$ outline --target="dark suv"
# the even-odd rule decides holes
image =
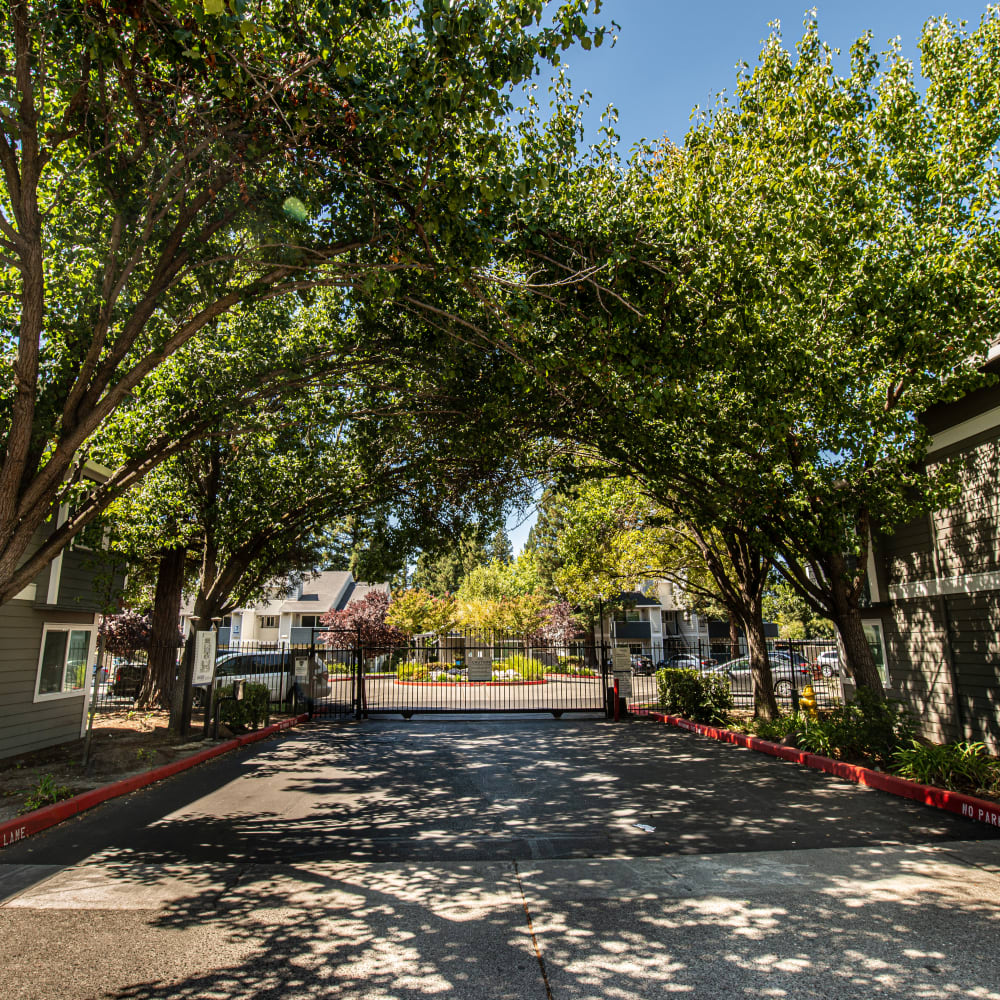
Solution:
[[[127,697],[134,700],[138,695],[145,677],[147,669],[147,663],[122,662],[115,669],[110,693],[112,697],[121,698]]]
[[[651,657],[644,655],[633,655],[631,658],[631,665],[633,674],[638,675],[652,675],[655,671],[653,661]]]

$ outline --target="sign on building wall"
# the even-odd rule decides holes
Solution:
[[[211,684],[214,678],[216,659],[216,632],[212,631],[199,631],[195,633],[195,645],[193,676],[192,685],[206,685]]]

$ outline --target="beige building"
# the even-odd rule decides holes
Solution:
[[[247,644],[278,648],[283,645],[307,645],[322,629],[320,618],[330,611],[338,611],[363,598],[373,590],[389,593],[389,583],[375,584],[357,581],[349,571],[326,571],[307,578],[283,591],[277,588],[275,597],[258,605],[236,609],[222,621],[219,632],[219,647]],[[191,610],[188,606],[182,616],[188,620]]]

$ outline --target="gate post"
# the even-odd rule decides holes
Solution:
[[[602,638],[600,648],[600,671],[601,683],[603,694],[605,714],[606,718],[612,718],[617,703],[613,689],[609,685],[610,672],[608,666],[608,657],[607,650],[602,633]]]
[[[355,719],[360,720],[367,715],[367,710],[365,686],[365,650],[363,646],[362,631],[360,624],[357,628],[356,643],[356,672],[357,680],[355,714]]]

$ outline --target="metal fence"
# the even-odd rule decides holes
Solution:
[[[776,699],[782,709],[798,711],[801,697],[806,688],[811,688],[818,709],[828,709],[842,703],[845,697],[838,646],[835,640],[773,640],[768,642],[768,654]],[[659,700],[654,671],[667,667],[690,669],[723,676],[729,681],[736,709],[753,709],[753,685],[749,658],[744,645],[735,649],[727,639],[665,643],[664,651],[655,661],[647,654],[635,654],[632,659],[644,676],[633,678],[633,700],[649,708]]]
[[[151,649],[139,649],[123,653],[112,653],[105,650],[100,654],[93,668],[93,687],[91,693],[91,710],[98,713],[128,712],[134,709],[149,682],[150,659],[157,660],[162,656],[167,676],[172,665],[173,675],[164,677],[172,686],[183,652],[183,646],[175,644],[168,647],[155,647]]]
[[[231,643],[217,648],[213,686],[216,698],[229,696],[235,682],[266,687],[268,714],[281,715],[310,711],[313,715],[341,718],[386,714],[451,713],[536,713],[611,712],[615,669],[626,701],[637,707],[654,707],[660,702],[656,672],[667,666],[723,675],[731,686],[736,709],[753,709],[753,688],[749,659],[745,654],[733,656],[729,641],[669,643],[657,659],[624,646],[580,641],[549,643],[505,632],[457,631],[442,636],[421,636],[393,646],[377,646],[355,631],[319,628],[308,644]],[[841,704],[844,694],[836,642],[823,640],[779,641],[769,643],[769,656],[776,697],[781,707],[796,710],[805,687],[811,687],[819,709]],[[151,659],[160,665],[160,683],[171,688],[183,662],[183,646],[118,656],[105,652],[95,666],[92,710],[99,713],[133,710],[147,692]],[[214,695],[208,686],[194,688],[195,717],[207,718]]]

